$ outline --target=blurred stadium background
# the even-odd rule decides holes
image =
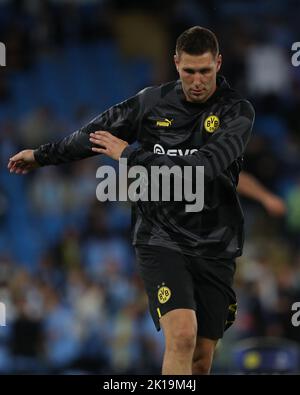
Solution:
[[[246,239],[244,255],[239,260],[235,286],[239,301],[236,324],[226,334],[217,351],[213,373],[262,372],[299,372],[300,328],[291,325],[291,305],[300,299],[300,68],[291,65],[291,44],[300,40],[299,29],[300,2],[296,0],[247,0],[170,0],[145,2],[128,0],[73,0],[18,1],[0,0],[0,39],[7,47],[7,66],[0,68],[0,284],[0,301],[6,304],[7,325],[0,328],[0,373],[54,373],[147,374],[160,372],[163,349],[162,334],[156,331],[147,310],[147,301],[136,269],[134,255],[130,240],[130,206],[124,203],[99,203],[95,197],[97,182],[95,175],[97,166],[110,161],[100,157],[58,167],[45,168],[26,176],[10,175],[6,168],[8,158],[20,149],[31,148],[71,133],[100,112],[147,86],[178,78],[172,63],[176,36],[191,25],[202,25],[215,31],[219,39],[224,60],[222,72],[230,83],[253,101],[257,114],[254,133],[245,158],[245,168],[286,201],[288,209],[285,218],[272,218],[260,204],[242,199],[246,220]]]

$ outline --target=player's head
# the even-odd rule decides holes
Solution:
[[[205,102],[214,92],[216,88],[216,75],[221,66],[222,58],[219,52],[219,46],[218,41],[214,33],[207,29],[199,26],[194,26],[181,34],[178,38],[176,44],[176,53],[174,57],[176,67],[182,83],[183,90],[187,100],[193,102]]]

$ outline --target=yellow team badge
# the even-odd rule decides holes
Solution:
[[[156,126],[159,127],[170,127],[172,125],[173,119],[170,120],[166,118],[162,120],[157,120],[156,122]]]
[[[158,289],[158,294],[157,294],[159,302],[162,304],[166,303],[170,298],[171,296],[171,291],[168,287],[164,286],[163,286]]]
[[[215,115],[210,115],[205,119],[204,124],[205,129],[207,132],[212,133],[219,128],[220,124],[220,122],[219,118]]]

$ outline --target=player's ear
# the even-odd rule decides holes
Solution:
[[[175,54],[174,57],[174,62],[177,70],[179,73],[179,58],[177,54]]]
[[[216,69],[217,73],[220,69],[222,64],[222,56],[223,55],[219,54],[218,53],[216,61],[217,65]]]

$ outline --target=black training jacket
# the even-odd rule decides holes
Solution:
[[[189,212],[185,211],[186,201],[150,202],[139,201],[133,204],[132,213],[132,236],[134,245],[157,245],[177,250],[187,254],[215,258],[233,258],[241,255],[244,237],[243,224],[243,215],[236,189],[244,152],[250,137],[254,119],[254,110],[251,104],[230,87],[223,76],[217,76],[217,91],[204,103],[199,104],[186,101],[180,81],[171,82],[160,86],[147,88],[125,101],[112,107],[98,116],[81,129],[57,142],[43,145],[34,151],[37,162],[42,165],[55,165],[85,158],[95,155],[91,149],[92,145],[89,139],[89,134],[97,130],[106,130],[131,144],[137,141],[139,146],[128,146],[122,154],[122,158],[127,158],[129,167],[140,164],[150,171],[151,166],[166,166],[170,168],[175,165],[182,169],[186,166],[204,166],[205,183],[203,211]]]

